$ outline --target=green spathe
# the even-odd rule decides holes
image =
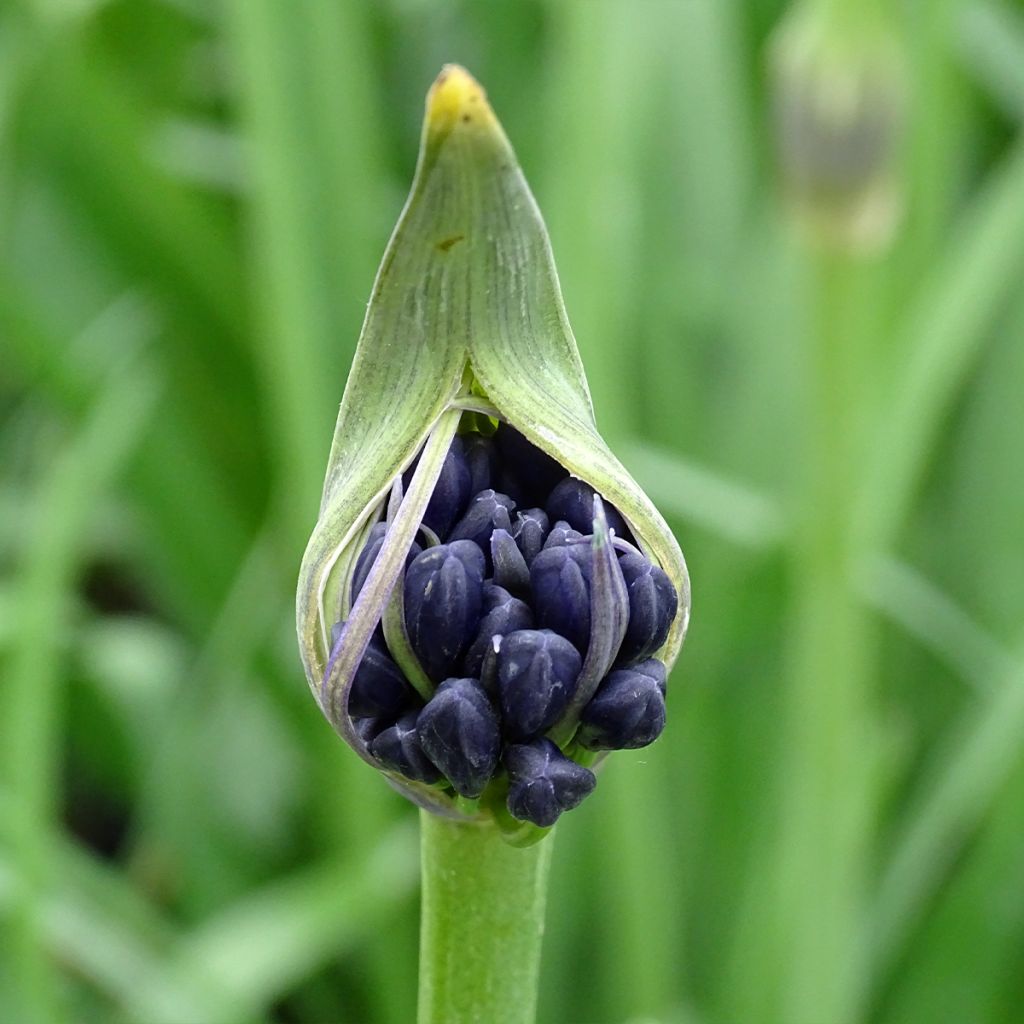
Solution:
[[[605,444],[597,430],[586,380],[563,306],[546,229],[513,152],[479,85],[462,67],[447,66],[430,90],[414,184],[379,270],[337,421],[319,517],[302,563],[297,596],[298,635],[307,678],[327,717],[351,741],[345,706],[348,681],[389,598],[463,410],[476,407],[494,412],[618,507],[644,551],[665,569],[680,593],[680,609],[660,657],[671,666],[686,634],[690,588],[684,559],[664,520]],[[378,558],[353,608],[347,608],[345,580],[348,566],[369,521],[382,509],[392,488],[420,449],[424,449],[404,500],[390,503],[391,552]],[[327,638],[332,623],[347,618],[344,651],[330,663]],[[421,800],[445,812],[443,795],[425,792]]]

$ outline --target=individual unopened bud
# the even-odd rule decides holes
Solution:
[[[437,683],[456,672],[461,657],[476,634],[482,614],[482,592],[485,564],[483,553],[475,543],[463,540],[429,548],[414,559],[406,573],[404,589],[405,624],[410,644],[427,675]]]
[[[479,797],[494,773],[500,753],[500,734],[497,716],[478,679],[458,678],[445,681],[420,713],[417,723],[417,732],[422,749],[448,780],[459,795],[472,799]]]
[[[394,724],[378,733],[369,745],[370,753],[384,767],[397,772],[409,780],[431,784],[439,780],[442,775],[433,762],[428,759],[421,746],[417,729],[420,711],[410,711]]]
[[[464,512],[470,499],[472,482],[470,468],[467,461],[462,439],[456,435],[446,458],[422,520],[423,524],[440,537],[445,537]]]
[[[905,120],[905,76],[902,53],[883,9],[874,4],[832,4],[806,1],[793,7],[776,31],[772,48],[773,92],[778,149],[787,196],[797,217],[816,240],[845,249],[876,250],[887,243],[900,216],[899,147]]]
[[[349,713],[356,717],[369,717],[394,718],[408,708],[414,699],[414,694],[405,677],[388,653],[379,637],[374,636],[370,641],[353,679],[349,701]]]
[[[496,529],[491,536],[490,541],[494,582],[508,591],[521,596],[529,592],[530,585],[530,576],[529,569],[523,555],[512,536],[506,529]]]
[[[550,521],[545,511],[539,508],[533,508],[516,512],[516,517],[512,529],[512,535],[521,551],[528,567],[544,546],[550,527]]]
[[[645,674],[653,680],[664,697],[667,691],[667,672],[665,664],[657,659],[651,658],[630,666],[631,671]]]
[[[516,631],[533,628],[534,623],[533,612],[524,601],[512,596],[508,591],[492,583],[484,583],[484,614],[477,634],[466,654],[463,662],[465,674],[480,678],[485,654],[496,636],[505,636]]]
[[[548,533],[543,546],[545,550],[557,547],[563,547],[571,544],[576,545],[585,540],[584,535],[564,521],[556,521]]]
[[[678,594],[666,574],[637,552],[627,552],[620,557],[619,563],[625,581],[629,603],[629,619],[624,639],[619,651],[617,661],[621,666],[647,659],[663,645],[678,608]]]
[[[657,680],[647,673],[633,669],[619,669],[610,673],[601,684],[594,696],[582,711],[577,739],[581,746],[591,750],[637,749],[648,745],[659,737],[665,726],[666,712],[663,692]]]
[[[568,544],[563,546],[546,548],[534,560],[530,568],[530,575],[534,607],[539,625],[556,632],[567,638],[582,653],[589,647],[591,626],[590,586],[592,549],[587,544]]]
[[[555,744],[543,737],[528,744],[507,747],[504,760],[509,776],[507,807],[512,817],[544,828],[554,824],[562,813],[577,806],[596,787],[596,778],[592,772],[564,755]]]
[[[576,648],[563,636],[547,629],[518,631],[503,637],[497,652],[497,674],[504,734],[512,740],[523,740],[544,732],[558,720],[572,696],[582,665],[582,659]]]
[[[593,512],[595,489],[585,482],[574,478],[566,478],[552,490],[544,507],[551,521],[563,521],[582,535],[589,535],[592,531]],[[628,536],[628,531],[622,518],[614,508],[605,503],[604,509],[608,525],[618,537]]]
[[[353,601],[357,598],[365,580],[371,569],[384,542],[387,530],[387,524],[382,522],[376,524],[370,531],[365,544],[356,561],[353,569],[350,592]],[[418,543],[414,541],[406,558],[406,565],[423,550]]]
[[[470,540],[490,555],[490,539],[495,528],[511,532],[510,514],[515,507],[515,502],[507,495],[491,490],[486,490],[473,496],[465,514],[450,532],[449,539],[453,541]]]
[[[466,461],[470,474],[470,495],[474,495],[486,490],[493,488],[495,472],[494,466],[496,455],[493,439],[478,434],[465,440],[464,448]]]

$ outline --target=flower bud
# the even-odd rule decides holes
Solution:
[[[439,768],[459,795],[468,798],[479,798],[494,772],[500,754],[500,738],[498,720],[490,701],[476,678],[447,679],[439,688],[420,714],[417,724],[419,741],[428,758]]]
[[[637,552],[627,552],[618,559],[626,585],[629,603],[629,619],[624,639],[618,655],[618,663],[624,665],[649,658],[663,645],[677,611],[678,595],[667,575]]]
[[[546,548],[534,560],[530,568],[530,580],[539,624],[564,636],[581,652],[585,652],[589,644],[591,625],[591,609],[590,602],[591,552],[588,544],[568,544],[563,546]]]
[[[543,827],[551,827],[562,813],[577,806],[596,786],[596,778],[591,771],[568,758],[550,740],[541,739],[529,744],[510,746],[506,752],[505,761],[509,777],[507,808],[513,817]]]
[[[503,637],[520,630],[531,629],[534,624],[533,614],[529,605],[495,584],[484,583],[484,614],[476,637],[468,649],[463,662],[464,671],[471,676],[480,678],[486,651],[493,646],[495,637]]]
[[[494,466],[496,457],[495,447],[491,438],[476,434],[465,439],[464,448],[466,461],[470,474],[470,494],[474,495],[486,490],[492,489],[495,470]]]
[[[422,524],[439,536],[447,535],[453,525],[464,513],[472,491],[472,476],[461,438],[455,437],[442,467],[441,472],[423,516]]]
[[[370,532],[367,544],[362,550],[356,560],[352,574],[351,589],[351,600],[356,600],[384,542],[388,524],[382,522],[376,524]],[[406,564],[412,561],[422,550],[419,544],[414,542],[406,558]],[[332,639],[332,648],[334,641],[336,637]]]
[[[592,528],[594,489],[583,481],[573,478],[566,478],[552,490],[547,500],[545,511],[552,522],[562,521],[582,535],[591,533]],[[605,510],[609,527],[619,537],[629,536],[623,518],[613,508],[606,506]]]
[[[515,503],[509,496],[489,489],[476,494],[471,500],[467,511],[451,531],[450,540],[470,540],[489,555],[491,534],[498,528],[510,533],[511,529],[510,513],[515,507]]]
[[[788,201],[798,221],[815,241],[853,252],[878,250],[889,241],[898,222],[902,200],[899,178],[900,144],[905,118],[905,73],[903,55],[883,7],[874,4],[844,5],[810,2],[793,4],[773,36],[771,66],[777,146]]]
[[[402,717],[393,725],[378,733],[369,745],[370,754],[384,767],[399,773],[407,779],[432,785],[441,778],[441,773],[424,752],[420,743],[418,729],[419,711],[411,711]]]
[[[369,717],[394,718],[412,705],[414,694],[404,675],[388,653],[381,639],[374,637],[370,642],[354,676],[349,701],[349,712],[355,717]]]
[[[517,595],[525,595],[530,589],[530,572],[524,557],[511,534],[506,529],[495,529],[490,538],[491,559],[493,568],[493,577],[496,584]]]
[[[608,675],[581,714],[581,726],[576,740],[588,750],[637,749],[652,743],[664,729],[666,717],[664,695],[657,679],[646,673],[635,669],[618,669]]]
[[[480,87],[460,68],[446,68],[430,93],[416,180],[377,277],[339,413],[318,519],[303,559],[297,594],[297,625],[304,669],[321,710],[345,741],[408,798],[433,812],[472,820],[493,819],[513,842],[531,841],[594,788],[594,774],[571,759],[583,743],[631,745],[650,733],[665,679],[656,666],[674,663],[686,633],[690,586],[681,552],[664,521],[597,432],[583,369],[562,306],[547,234],[513,153]],[[648,704],[623,696],[623,673]]]
[[[514,740],[523,740],[544,732],[558,720],[573,694],[582,665],[582,659],[576,648],[564,637],[548,629],[519,631],[503,637],[497,652],[497,673],[504,734]]]
[[[482,614],[482,594],[484,571],[484,556],[479,547],[469,540],[458,540],[425,550],[412,561],[406,574],[404,589],[405,624],[412,648],[429,677],[439,683],[457,669],[460,658],[476,634]]]
[[[584,540],[584,535],[564,521],[556,521],[548,533],[543,546],[545,550],[550,548],[561,547],[571,544],[576,544]]]
[[[533,560],[542,549],[550,529],[550,521],[545,511],[539,508],[532,508],[524,511],[517,511],[512,530],[512,534],[529,568]]]

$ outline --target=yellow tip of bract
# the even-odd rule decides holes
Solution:
[[[448,134],[457,124],[490,124],[494,122],[494,115],[487,101],[485,91],[471,74],[459,65],[451,64],[444,66],[428,93],[426,107],[426,128],[432,134]]]

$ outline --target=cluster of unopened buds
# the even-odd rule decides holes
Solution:
[[[592,792],[596,778],[588,766],[600,751],[644,747],[664,729],[666,669],[654,655],[664,643],[680,602],[671,580],[638,549],[618,512],[507,424],[485,423],[488,432],[470,431],[454,437],[415,540],[405,555],[400,620],[377,626],[351,683],[347,708],[358,734],[381,767],[412,781],[437,787],[474,801],[495,781],[512,817],[546,827]],[[351,569],[350,600],[354,602],[389,532],[386,520],[373,524]],[[596,637],[601,653],[590,659],[594,623],[621,623],[614,645]],[[342,622],[332,629],[335,648],[345,641]],[[610,571],[594,573],[597,559]]]
[[[670,529],[597,431],[587,382],[564,310],[543,220],[484,92],[465,70],[450,65],[431,87],[415,181],[377,277],[339,413],[319,513],[300,568],[296,608],[299,646],[307,679],[323,713],[346,743],[410,800],[436,814],[498,828],[510,843],[528,845],[594,789],[597,763],[611,750],[640,748],[656,739],[665,725],[665,678],[683,643],[690,613],[686,564]]]

